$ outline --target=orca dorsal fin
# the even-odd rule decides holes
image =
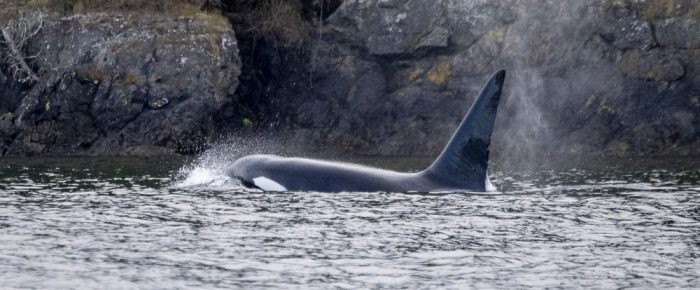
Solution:
[[[466,116],[440,155],[429,168],[422,172],[429,178],[440,184],[448,187],[478,191],[484,191],[487,171],[490,141],[506,73],[502,70],[494,74],[486,84],[477,98],[474,102]]]

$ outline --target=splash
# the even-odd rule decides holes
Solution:
[[[223,191],[230,190],[239,190],[243,187],[239,181],[226,175],[222,169],[215,169],[199,167],[196,167],[183,174],[183,178],[175,182],[172,187],[177,188],[203,188],[211,190]]]
[[[485,182],[485,188],[486,192],[491,193],[495,193],[499,190],[498,189],[491,181],[491,177],[490,179],[489,175],[487,171]]]
[[[244,134],[244,135],[229,136],[222,139],[214,144],[207,150],[198,156],[191,162],[182,167],[175,176],[172,187],[180,189],[185,188],[194,188],[221,191],[236,191],[247,190],[238,180],[229,176],[225,172],[226,168],[232,165],[235,161],[244,156],[252,154],[279,154],[284,151],[282,146],[273,138],[266,136]]]

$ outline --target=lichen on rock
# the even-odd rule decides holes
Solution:
[[[34,64],[43,78],[31,88],[8,81],[0,66],[0,113],[13,113],[0,119],[0,154],[139,154],[188,153],[228,127],[289,133],[291,146],[313,148],[314,152],[333,150],[361,154],[434,156],[438,154],[488,76],[499,68],[510,71],[492,145],[494,155],[507,153],[509,158],[535,154],[700,154],[700,113],[700,3],[696,0],[587,0],[527,0],[353,0],[313,1],[320,9],[293,4],[286,26],[284,19],[267,19],[276,1],[249,2],[248,10],[232,11],[213,17],[196,9],[191,13],[145,17],[117,12],[91,13],[53,19],[29,45],[30,53],[39,55]]]
[[[16,112],[15,125],[20,132],[8,146],[6,154],[15,155],[38,154],[60,155],[81,154],[109,155],[134,153],[146,154],[148,145],[158,152],[188,152],[202,140],[217,133],[211,117],[212,113],[226,105],[235,91],[240,70],[236,37],[231,29],[222,29],[200,17],[172,17],[157,14],[147,18],[121,13],[92,13],[55,19],[50,21],[31,43],[30,50],[37,53],[35,65],[43,71],[43,79],[27,93]]]

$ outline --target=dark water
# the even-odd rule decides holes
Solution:
[[[609,161],[584,166],[572,165],[525,170],[521,169],[495,170],[491,179],[501,192],[485,194],[283,193],[262,193],[243,189],[204,165],[180,171],[181,179],[173,181],[184,161],[147,159],[135,160],[66,159],[46,160],[27,159],[13,160],[0,160],[0,288],[64,289],[287,288],[547,288],[700,288],[700,165],[689,160],[653,160]],[[411,162],[391,162],[392,167],[417,167]]]

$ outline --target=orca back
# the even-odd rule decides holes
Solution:
[[[240,179],[245,186],[255,187],[268,191],[319,191],[323,192],[362,191],[371,192],[376,191],[399,192],[417,191],[422,192],[447,191],[485,191],[490,140],[505,77],[505,71],[499,71],[490,78],[459,127],[437,160],[427,169],[418,173],[403,173],[349,164],[301,158],[286,158],[268,155],[252,155],[241,158],[226,170],[227,174]]]

